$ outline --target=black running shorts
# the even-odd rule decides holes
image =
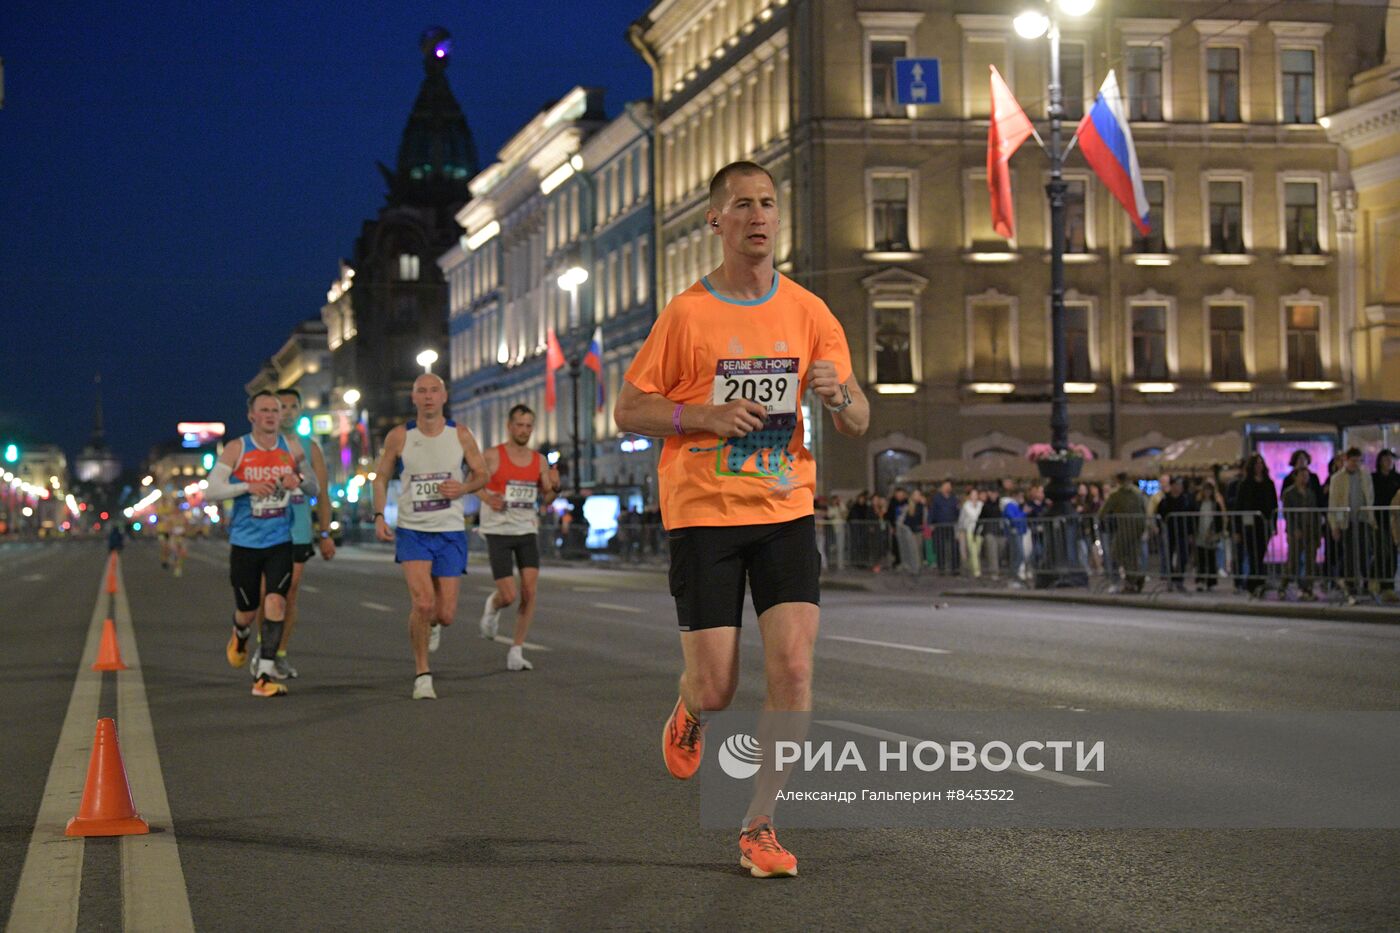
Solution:
[[[316,548],[314,544],[299,544],[293,543],[293,562],[299,564],[304,564],[311,560],[315,553]]]
[[[264,580],[267,593],[285,596],[290,588],[293,565],[293,545],[289,541],[267,548],[246,548],[235,545],[231,547],[230,562],[230,581],[234,589],[237,609],[243,612],[255,611],[258,607]]]
[[[537,569],[541,566],[537,534],[511,535],[485,534],[493,579],[498,580],[511,578],[514,574],[514,567],[518,566],[522,570],[529,568]]]
[[[808,516],[784,523],[736,526],[696,526],[671,530],[668,535],[671,562],[669,576],[671,594],[675,597],[680,630],[691,631],[719,627],[740,627],[746,579],[756,614],[761,615],[775,605],[791,602],[820,603],[820,559],[816,546],[814,516]]]

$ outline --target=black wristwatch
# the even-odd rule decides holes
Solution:
[[[329,531],[321,531],[318,536],[322,539],[328,539],[332,536]]]
[[[378,520],[380,518],[384,517],[384,512],[375,512],[373,518],[374,520]]]

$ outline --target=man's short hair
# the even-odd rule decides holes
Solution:
[[[1125,472],[1118,472],[1115,476],[1115,481],[1121,485],[1126,485],[1129,480],[1128,474]]]
[[[291,395],[296,398],[298,406],[303,405],[303,399],[301,393],[296,388],[285,388],[277,390],[276,394],[278,397]]]
[[[1360,458],[1362,455],[1362,451],[1357,447],[1353,446],[1348,449],[1345,454],[1346,458]]]
[[[528,415],[535,418],[535,412],[527,405],[521,403],[514,406],[508,411],[508,422],[513,420],[517,414]]]
[[[766,168],[752,161],[742,160],[727,164],[717,171],[710,182],[709,191],[709,203],[712,208],[717,208],[722,204],[727,191],[727,183],[730,176],[735,175],[743,176],[757,174],[763,174],[777,187],[772,175]]]
[[[251,411],[254,407],[258,399],[262,397],[268,397],[277,400],[277,394],[270,390],[265,389],[257,392],[248,398],[248,410]]]

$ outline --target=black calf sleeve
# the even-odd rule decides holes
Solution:
[[[261,649],[260,656],[266,660],[274,660],[280,643],[284,627],[284,620],[274,620],[265,618],[263,623],[261,637]]]

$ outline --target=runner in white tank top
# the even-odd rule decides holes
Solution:
[[[376,538],[396,543],[396,561],[402,565],[412,603],[408,628],[416,667],[413,699],[436,699],[427,655],[438,648],[441,628],[451,624],[455,615],[460,579],[466,568],[467,544],[461,497],[484,486],[488,478],[485,462],[472,432],[443,417],[448,394],[442,378],[426,373],[416,379],[411,393],[418,418],[388,432],[376,469],[373,491]],[[388,526],[383,513],[389,480],[397,467],[401,474],[397,530]],[[464,462],[469,475],[463,476]]]

